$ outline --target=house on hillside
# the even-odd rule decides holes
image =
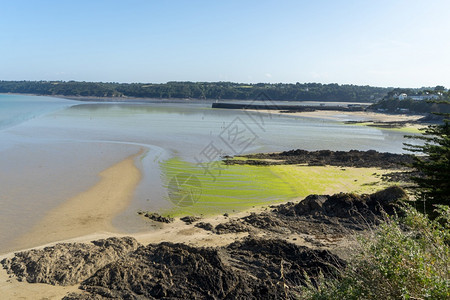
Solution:
[[[418,101],[429,100],[434,100],[439,99],[439,95],[433,94],[425,94],[427,95],[414,96],[410,96],[411,99],[414,100]]]
[[[396,97],[400,100],[404,100],[409,96],[405,93],[402,93]]]

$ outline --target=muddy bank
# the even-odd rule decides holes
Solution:
[[[412,163],[412,156],[404,154],[382,153],[374,150],[362,151],[357,150],[343,151],[333,151],[327,150],[309,151],[298,149],[277,153],[257,154],[253,154],[242,156],[243,159],[232,159],[228,156],[225,160],[226,164],[272,165],[293,164],[303,164],[311,166],[321,166],[356,167],[366,168],[373,167],[384,169],[405,169],[408,164]]]
[[[276,299],[299,298],[301,286],[306,283],[305,274],[313,280],[320,272],[326,276],[336,276],[337,271],[345,267],[345,255],[341,255],[344,240],[352,238],[356,232],[361,232],[374,226],[383,218],[382,211],[392,213],[397,203],[408,197],[400,187],[392,187],[370,195],[360,195],[343,193],[332,195],[311,195],[301,202],[274,206],[263,212],[250,214],[240,218],[232,218],[215,226],[195,219],[188,220],[214,235],[220,237],[238,232],[247,232],[246,236],[220,247],[199,247],[178,243],[164,242],[157,244],[141,245],[134,238],[126,237],[95,241],[90,244],[60,244],[40,250],[33,250],[16,253],[14,257],[3,260],[2,264],[9,274],[23,281],[62,285],[79,284],[81,291],[66,296],[65,299],[194,299]]]

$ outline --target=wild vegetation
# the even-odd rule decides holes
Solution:
[[[336,278],[322,278],[317,285],[310,283],[301,296],[306,299],[450,299],[450,278],[449,274],[450,258],[449,244],[450,240],[450,229],[449,225],[450,211],[448,207],[440,206],[438,214],[444,225],[435,220],[431,220],[411,207],[403,208],[404,218],[386,217],[385,222],[380,225],[371,236],[362,238],[359,244],[360,250],[358,254]]]

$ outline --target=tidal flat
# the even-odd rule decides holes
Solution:
[[[377,188],[379,178],[370,174],[381,172],[374,170],[341,170],[334,168],[306,168],[294,166],[261,168],[250,166],[220,166],[221,155],[236,155],[284,151],[294,149],[368,150],[372,149],[383,152],[403,153],[403,133],[364,126],[351,126],[330,119],[230,110],[211,109],[211,101],[166,102],[154,101],[143,103],[100,103],[34,96],[0,95],[1,120],[0,137],[0,196],[2,208],[0,212],[0,253],[11,250],[13,240],[26,236],[55,208],[94,187],[101,179],[100,173],[143,149],[143,154],[134,161],[142,176],[125,208],[114,217],[110,231],[130,234],[153,230],[151,224],[136,214],[140,210],[171,214],[220,214],[303,197],[310,193],[325,193],[340,189],[354,191]],[[168,186],[172,175],[187,172],[195,175],[201,183],[201,196],[191,208],[177,206],[170,200]],[[223,168],[215,181],[197,160]],[[210,144],[220,150],[220,155],[205,162],[205,151]],[[234,143],[233,132],[243,133],[239,138],[248,142],[240,146]],[[367,173],[367,181],[352,182],[350,177],[364,175],[357,172]]]

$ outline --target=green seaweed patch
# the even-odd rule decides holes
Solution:
[[[415,125],[409,125],[398,127],[389,127],[377,126],[376,123],[372,122],[355,122],[347,123],[349,122],[344,122],[341,124],[356,126],[363,126],[377,129],[381,130],[394,131],[413,134],[419,134],[423,132],[424,131],[420,129],[423,127],[413,126]]]
[[[163,181],[169,189],[168,201],[174,202],[170,197],[173,180],[180,174],[189,174],[196,178],[201,183],[195,189],[195,194],[186,193],[190,199],[196,199],[188,206],[180,206],[174,204],[172,208],[161,213],[165,215],[177,216],[188,215],[210,215],[241,211],[254,207],[289,201],[295,198],[302,198],[310,194],[329,194],[339,192],[372,192],[386,186],[374,173],[383,174],[385,171],[374,168],[349,168],[343,169],[336,167],[307,166],[291,165],[258,166],[246,165],[226,165],[221,162],[216,162],[212,165],[201,165],[184,161],[177,158],[173,158],[161,163]]]

